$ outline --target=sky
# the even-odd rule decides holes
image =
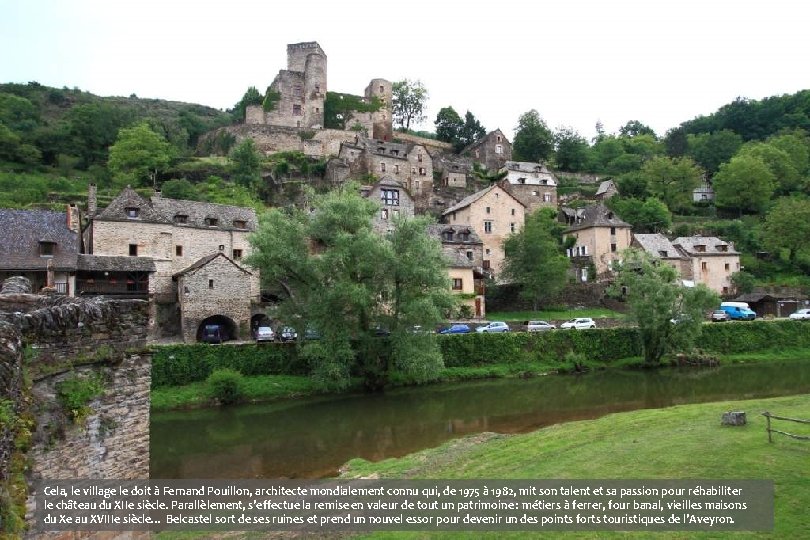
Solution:
[[[810,88],[810,4],[801,0],[564,0],[430,1],[388,2],[381,0],[282,2],[275,0],[195,0],[0,0],[0,82],[37,82],[47,86],[78,88],[99,95],[131,95],[196,103],[223,109],[231,108],[251,85],[263,92],[280,69],[286,68],[286,43],[318,41],[328,57],[328,90],[361,95],[371,78],[421,80],[428,90],[427,120],[417,127],[431,131],[440,108],[450,105],[462,115],[469,109],[489,131],[499,127],[510,136],[521,114],[535,108],[551,129],[568,125],[587,138],[594,137],[597,120],[611,134],[630,120],[640,120],[661,135],[684,121],[713,112],[738,97],[760,99]]]

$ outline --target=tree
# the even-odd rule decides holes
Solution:
[[[743,210],[759,212],[764,208],[773,194],[775,187],[775,177],[768,167],[760,160],[752,156],[740,155],[721,165],[713,180],[713,187],[715,191],[715,201],[718,206],[737,209],[741,217]]]
[[[256,149],[253,139],[247,138],[233,148],[230,155],[231,163],[231,175],[234,182],[247,188],[256,188],[261,180],[261,159]]]
[[[66,113],[65,118],[68,124],[70,144],[75,151],[64,149],[60,153],[79,155],[85,168],[95,163],[103,163],[108,157],[108,151],[118,138],[120,130],[131,123],[135,113],[130,109],[103,103],[91,103],[73,107]]]
[[[463,121],[452,106],[442,108],[438,113],[434,123],[436,130],[436,134],[439,141],[450,143],[456,146],[460,139],[460,134],[464,125]]]
[[[621,127],[619,131],[620,135],[626,137],[635,137],[641,135],[648,135],[657,138],[657,137],[653,129],[637,120],[631,120]]]
[[[264,97],[255,86],[250,86],[242,97],[234,106],[231,112],[232,117],[234,121],[241,122],[245,121],[246,107],[252,105],[262,105]]]
[[[546,160],[551,156],[554,147],[553,140],[553,135],[537,111],[533,109],[519,116],[513,146],[513,158],[518,161],[537,162]]]
[[[646,199],[649,195],[648,188],[648,178],[639,171],[631,171],[631,172],[623,174],[616,178],[616,184],[619,192],[623,197],[634,198],[642,200]]]
[[[671,157],[679,157],[685,155],[688,149],[688,141],[685,129],[681,126],[674,128],[667,131],[664,138],[664,145],[666,150],[666,154]]]
[[[473,176],[477,179],[491,184],[499,181],[505,178],[508,174],[508,170],[494,171],[490,171],[478,162],[473,162],[472,172]]]
[[[153,131],[145,121],[131,128],[121,129],[114,145],[110,147],[108,166],[117,181],[133,185],[155,185],[157,174],[168,166],[173,155],[173,148],[164,138]]]
[[[481,139],[486,135],[486,131],[482,124],[478,121],[474,115],[468,110],[465,115],[464,123],[459,133],[458,144],[455,151],[459,151],[465,147]]]
[[[765,244],[774,248],[780,248],[789,250],[789,260],[795,263],[798,253],[802,250],[810,247],[810,201],[804,198],[794,197],[785,197],[777,200],[766,217],[763,229],[763,239]]]
[[[758,159],[768,166],[769,170],[773,173],[776,184],[776,192],[781,195],[787,195],[799,189],[801,182],[800,174],[794,165],[794,161],[787,152],[770,143],[758,142],[748,142],[739,151],[737,155],[746,155],[754,157]]]
[[[556,165],[560,170],[572,172],[581,171],[585,169],[589,154],[590,148],[586,139],[571,127],[564,126],[557,129],[554,135],[555,154],[554,154]]]
[[[504,243],[505,256],[504,277],[520,285],[520,297],[532,302],[534,311],[539,309],[540,303],[552,297],[561,291],[567,280],[569,261],[561,252],[561,248],[553,233],[556,226],[556,211],[548,209],[540,209],[527,217],[524,225],[520,232],[509,236]]]
[[[719,168],[721,164],[730,160],[737,152],[742,144],[742,138],[731,130],[723,130],[715,132],[687,136],[687,154],[710,174],[714,174]]]
[[[608,206],[616,212],[621,218],[632,226],[634,232],[641,233],[656,233],[668,230],[672,223],[672,216],[666,204],[656,198],[651,197],[643,201],[635,198],[611,197],[607,202]]]
[[[701,331],[705,312],[720,303],[717,294],[701,284],[694,287],[682,287],[677,279],[677,271],[671,266],[654,260],[642,250],[631,249],[623,251],[621,263],[613,263],[617,273],[617,279],[611,290],[615,295],[624,289],[631,317],[637,323],[645,364],[658,365],[665,354],[672,351],[688,351],[694,348]]]
[[[682,211],[688,209],[692,204],[693,191],[699,184],[704,173],[689,157],[679,158],[655,157],[645,163],[641,169],[641,175],[647,180],[647,187],[650,194],[659,198],[671,209],[675,211]]]
[[[392,111],[394,119],[398,124],[406,130],[410,129],[411,123],[417,124],[423,121],[427,117],[423,114],[428,98],[428,91],[420,80],[411,81],[406,78],[402,81],[394,82],[392,86]]]
[[[416,381],[430,380],[438,376],[442,361],[435,338],[427,334],[416,334],[411,331],[415,325],[427,328],[434,326],[453,305],[440,244],[426,234],[427,223],[424,219],[394,220],[394,230],[384,237],[373,231],[372,219],[379,211],[378,204],[359,195],[356,185],[349,184],[342,189],[312,198],[313,211],[271,209],[261,218],[259,230],[250,238],[254,249],[247,262],[260,270],[265,284],[278,287],[282,300],[278,314],[286,321],[298,321],[299,335],[309,325],[321,332],[322,340],[304,342],[301,353],[308,361],[313,378],[326,388],[346,388],[351,376],[361,376],[368,388],[379,389],[385,385],[392,374],[399,373]],[[391,332],[388,338],[376,337],[381,328]]]
[[[185,179],[175,179],[164,182],[162,185],[161,190],[162,196],[167,198],[183,200],[198,200],[199,197],[193,184]]]

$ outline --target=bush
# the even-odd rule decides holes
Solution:
[[[65,413],[76,423],[80,423],[91,411],[88,405],[92,400],[102,396],[105,390],[102,379],[99,375],[84,377],[75,374],[70,378],[65,380],[57,385],[57,398]]]
[[[207,378],[206,383],[208,387],[208,393],[211,398],[218,400],[220,404],[227,405],[235,403],[241,399],[244,394],[244,378],[242,374],[235,370],[225,368],[216,370]]]

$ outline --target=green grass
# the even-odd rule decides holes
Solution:
[[[585,308],[581,309],[552,309],[537,311],[487,312],[487,320],[510,321],[541,320],[567,320],[579,317],[588,317],[596,319],[605,318],[610,318],[625,319],[626,315],[619,312],[604,308]]]
[[[777,435],[774,444],[768,443],[762,411],[796,418],[810,418],[810,394],[761,400],[698,404],[614,414],[598,419],[560,424],[522,435],[482,434],[452,441],[441,446],[399,458],[373,463],[358,459],[350,461],[347,477],[377,475],[382,478],[431,478],[454,479],[496,478],[667,479],[724,479],[773,479],[775,483],[775,528],[773,533],[615,533],[595,532],[563,535],[581,538],[616,538],[628,536],[663,538],[724,538],[740,536],[760,538],[810,538],[810,523],[806,518],[806,509],[810,504],[810,444]],[[747,411],[748,425],[732,428],[720,426],[720,415],[727,410]],[[434,535],[398,533],[394,535],[375,534],[371,537],[402,538],[426,538]],[[543,533],[491,534],[485,536],[492,538],[508,536],[524,538],[544,537]],[[805,425],[780,426],[794,433],[808,433]],[[464,538],[482,537],[479,532],[457,535]],[[547,533],[549,538],[559,537],[561,533]]]

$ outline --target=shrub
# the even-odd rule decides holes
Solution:
[[[241,399],[244,394],[244,378],[242,374],[237,371],[232,369],[225,368],[216,370],[207,378],[206,383],[208,387],[208,393],[211,398],[218,400],[220,404],[226,405],[235,403]]]
[[[91,401],[103,395],[105,389],[100,375],[94,375],[83,377],[76,374],[62,382],[57,384],[57,398],[65,413],[76,423],[80,423],[91,411],[88,405]]]

